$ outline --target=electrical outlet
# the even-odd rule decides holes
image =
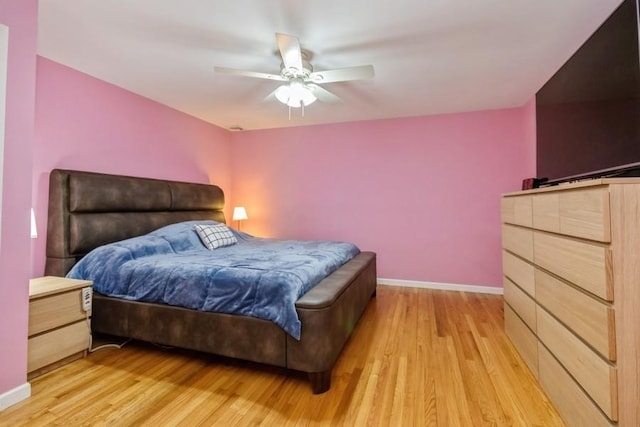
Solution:
[[[85,311],[90,311],[92,306],[92,288],[90,287],[84,287],[86,288],[82,288],[82,309]]]

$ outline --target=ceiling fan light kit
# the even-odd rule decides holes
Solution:
[[[318,85],[320,84],[374,78],[373,65],[368,65],[314,72],[313,66],[308,62],[311,57],[310,52],[301,49],[299,41],[296,37],[276,32],[276,38],[282,62],[280,75],[249,71],[238,70],[224,67],[215,67],[216,73],[288,82],[277,88],[272,94],[279,101],[289,107],[289,117],[291,108],[301,108],[304,116],[304,107],[310,105],[318,99],[323,102],[334,103],[341,102],[340,98]]]
[[[316,101],[317,99],[313,93],[311,88],[305,85],[301,79],[293,79],[289,84],[280,86],[275,92],[276,98],[282,103],[294,108],[299,108],[302,106],[307,106]]]

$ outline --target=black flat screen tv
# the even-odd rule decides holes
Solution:
[[[537,177],[547,177],[551,183],[606,176],[640,176],[640,63],[638,29],[638,0],[625,0],[614,12],[536,94],[537,164]]]

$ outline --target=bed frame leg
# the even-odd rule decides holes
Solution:
[[[320,372],[312,372],[308,373],[308,375],[311,385],[314,394],[320,394],[325,392],[329,390],[331,386],[331,370]]]

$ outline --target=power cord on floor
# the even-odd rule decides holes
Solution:
[[[88,352],[90,353],[107,348],[116,348],[120,349],[130,342],[133,339],[128,339],[123,342],[119,344],[115,343],[110,343],[104,344],[94,348],[92,348],[93,342],[93,337],[91,333],[89,333],[89,343]],[[89,311],[86,311],[86,319],[88,327],[91,332],[91,326],[90,322]]]
[[[119,344],[113,343],[104,344],[97,347],[93,348],[90,347],[88,351],[90,353],[107,348],[116,348],[120,349],[130,342],[133,339],[128,339],[123,342]],[[90,341],[91,343],[92,339],[90,336]]]

